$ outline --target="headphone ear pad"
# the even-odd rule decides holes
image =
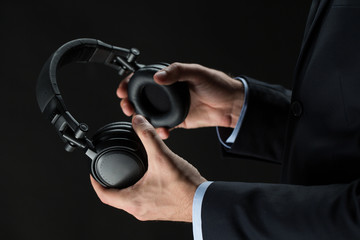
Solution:
[[[147,156],[144,148],[140,140],[132,128],[130,123],[120,122],[109,124],[98,130],[94,136],[92,142],[96,152],[96,157],[92,160],[90,169],[93,177],[101,184],[106,187],[122,189],[130,186],[136,183],[145,173],[147,169]]]
[[[190,96],[188,86],[186,82],[180,82],[170,85],[159,85],[154,81],[153,77],[156,72],[167,66],[166,64],[155,64],[143,67],[136,71],[131,78],[128,85],[128,93],[129,99],[135,108],[135,112],[147,118],[154,127],[163,127],[172,128],[183,122],[186,117],[187,116],[190,104]]]

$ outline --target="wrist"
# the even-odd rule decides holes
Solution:
[[[206,179],[202,177],[195,182],[197,183],[192,183],[191,185],[187,186],[187,193],[181,202],[181,206],[179,209],[179,217],[177,220],[177,221],[188,222],[192,222],[193,220],[193,204],[196,191],[199,186],[204,182],[206,182]]]

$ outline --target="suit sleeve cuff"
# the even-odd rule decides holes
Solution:
[[[192,219],[193,230],[193,234],[194,240],[203,240],[202,231],[202,230],[201,209],[204,196],[207,189],[211,184],[213,182],[210,181],[200,184],[195,193],[193,201],[192,215],[193,221]]]
[[[244,119],[248,103],[248,85],[245,79],[244,79],[240,77],[235,78],[243,83],[244,89],[244,103],[240,113],[240,115],[236,125],[234,129],[228,138],[224,141],[220,135],[218,127],[216,127],[217,135],[220,142],[225,148],[230,149],[231,149],[231,146],[234,142],[240,130],[243,120]]]

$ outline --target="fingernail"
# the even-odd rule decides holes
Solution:
[[[133,120],[133,124],[138,125],[142,124],[146,121],[145,120],[142,116],[138,115],[135,115]]]
[[[167,74],[168,73],[164,70],[162,70],[158,71],[155,75],[157,76],[155,77],[161,78],[165,78]]]
[[[161,132],[159,132],[159,135],[161,139],[166,139],[167,137],[167,135],[165,133]]]

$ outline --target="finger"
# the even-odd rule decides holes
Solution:
[[[104,187],[100,184],[90,175],[90,180],[93,187],[97,195],[101,201],[105,204],[117,207],[118,208],[122,208],[122,199],[123,197],[120,191],[117,189],[106,188]]]
[[[120,101],[120,106],[125,115],[130,116],[134,114],[135,110],[133,106],[129,100],[127,99],[129,98],[125,98]]]
[[[116,95],[120,98],[126,98],[128,95],[127,91],[128,87],[128,84],[130,79],[132,75],[131,73],[130,75],[123,79],[120,83],[116,91]]]
[[[166,146],[159,136],[154,128],[144,117],[139,115],[135,115],[132,120],[132,124],[135,131],[139,137],[144,146],[147,153],[150,154],[159,154],[157,153],[162,152],[167,148]]]
[[[165,128],[157,128],[156,130],[157,134],[161,137],[161,139],[165,140],[166,139],[169,137],[170,133],[169,129]]]
[[[180,82],[186,81],[191,82],[197,81],[198,78],[201,77],[205,69],[206,68],[202,66],[197,64],[174,63],[159,71],[154,75],[154,79],[158,84],[165,85],[169,85],[179,81]]]
[[[97,196],[102,195],[104,194],[106,189],[102,186],[90,175],[90,180],[93,187],[95,191],[95,192],[99,195]]]

